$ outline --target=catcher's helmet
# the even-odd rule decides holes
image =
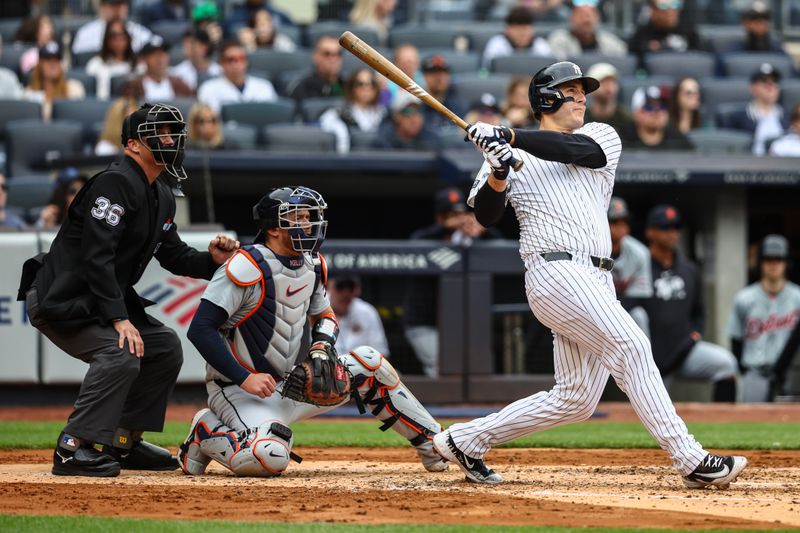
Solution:
[[[593,92],[599,87],[599,80],[584,75],[579,66],[569,61],[562,61],[550,65],[542,69],[535,74],[529,86],[529,99],[532,109],[536,113],[552,113],[558,110],[564,102],[573,101],[572,97],[566,97],[556,86],[574,80],[578,80],[582,82],[586,94]]]
[[[186,125],[180,111],[177,107],[166,104],[149,104],[145,103],[136,111],[126,117],[123,123],[121,145],[126,146],[128,139],[137,139],[146,145],[153,155],[156,162],[164,167],[168,174],[180,181],[187,178],[183,165],[186,137]],[[170,144],[167,139],[172,139]]]
[[[289,232],[293,248],[296,252],[307,252],[314,253],[318,252],[325,238],[328,224],[324,217],[324,211],[328,207],[321,194],[306,186],[276,188],[263,197],[259,201],[253,208],[253,216],[259,227],[259,232],[256,237],[255,243],[264,244],[266,230],[274,228],[285,229]],[[309,216],[308,221],[297,222],[297,213],[302,210],[307,210]]]

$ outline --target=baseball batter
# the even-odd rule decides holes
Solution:
[[[326,266],[318,251],[324,239],[327,223],[324,216],[326,204],[319,192],[303,187],[277,188],[261,199],[252,211],[260,229],[254,245],[245,247],[217,270],[202,297],[201,303],[187,335],[207,362],[208,407],[195,414],[188,437],[180,448],[178,459],[185,474],[203,474],[210,461],[214,460],[238,475],[267,477],[279,475],[287,468],[292,452],[293,436],[289,425],[332,409],[295,401],[281,394],[284,376],[293,368],[300,352],[305,323],[310,319],[312,338],[311,353],[319,345],[325,346],[325,358],[335,356],[338,324],[325,290]],[[442,428],[400,380],[392,366],[374,347],[362,346],[339,358],[352,376],[352,383],[362,403],[371,406],[373,415],[383,422],[382,431],[390,427],[406,438],[416,449],[425,468],[430,471],[444,471],[448,465],[432,448],[431,437]]]
[[[497,413],[465,423],[456,424],[434,437],[434,447],[444,458],[457,462],[470,481],[498,484],[503,479],[483,463],[483,456],[493,447],[534,432],[588,418],[595,409],[610,374],[629,397],[635,411],[653,437],[668,453],[688,488],[727,487],[748,463],[744,457],[710,455],[690,434],[674,408],[653,360],[649,341],[616,299],[610,270],[613,266],[607,212],[621,150],[619,137],[612,127],[599,123],[583,124],[587,94],[598,88],[598,80],[583,75],[577,64],[560,61],[541,70],[532,79],[529,94],[531,105],[541,123],[539,131],[516,131],[480,123],[469,129],[470,139],[483,150],[486,161],[478,173],[469,198],[482,225],[494,224],[500,218],[507,202],[512,204],[520,224],[520,252],[526,268],[526,294],[536,318],[554,332],[555,388],[514,402]],[[509,163],[512,155],[523,161],[524,168],[511,173]]]
[[[728,323],[728,330],[733,350],[739,361],[743,376],[741,388],[743,402],[759,402],[770,401],[774,392],[778,391],[783,384],[785,373],[797,353],[797,335],[791,336],[800,321],[800,287],[786,279],[786,269],[789,252],[788,241],[781,235],[767,235],[761,243],[759,252],[761,276],[759,281],[743,289],[737,294]]]

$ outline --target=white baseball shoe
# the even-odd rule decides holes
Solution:
[[[459,465],[468,480],[476,483],[495,484],[503,482],[503,478],[493,470],[487,467],[484,463],[482,459],[469,457],[458,449],[448,431],[444,431],[433,436],[433,447],[442,457]]]
[[[741,456],[720,456],[709,453],[692,473],[683,477],[684,484],[689,488],[705,488],[714,486],[720,489],[727,489],[731,482],[735,481],[740,473],[746,466],[748,462],[746,458]]]

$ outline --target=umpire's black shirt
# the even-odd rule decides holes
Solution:
[[[39,301],[41,318],[52,324],[74,327],[90,323],[108,324],[115,319],[129,319],[139,328],[147,318],[143,309],[149,302],[138,297],[132,286],[140,279],[152,256],[156,257],[162,266],[174,274],[209,279],[217,267],[208,252],[200,252],[186,245],[177,234],[174,218],[176,206],[171,187],[158,178],[152,185],[134,159],[126,157],[91,178],[71,204],[66,222],[62,226],[35,278]]]

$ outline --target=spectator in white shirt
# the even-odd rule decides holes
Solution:
[[[101,0],[99,8],[99,17],[87,23],[79,28],[74,37],[72,44],[72,52],[76,54],[101,51],[102,45],[102,40],[105,33],[105,27],[108,21],[116,19],[124,21],[127,29],[132,38],[132,49],[138,53],[150,39],[152,33],[148,28],[129,20],[129,9],[127,0]]]
[[[248,62],[245,50],[241,44],[235,41],[230,41],[223,44],[220,53],[220,61],[224,76],[208,80],[201,84],[198,90],[198,100],[209,105],[216,113],[220,113],[221,109],[225,104],[245,102],[267,102],[277,100],[277,94],[271,82],[267,80],[247,75]]]
[[[505,28],[504,33],[493,37],[488,41],[484,49],[482,63],[484,68],[491,68],[492,58],[511,55],[517,53],[527,53],[534,56],[552,56],[551,46],[545,38],[535,36],[534,25],[534,16],[529,9],[522,7],[516,7],[510,10],[505,20]]]
[[[130,81],[123,90],[123,96],[133,98],[147,102],[157,101],[158,102],[171,101],[177,98],[194,98],[194,91],[181,80],[168,74],[169,62],[169,44],[158,35],[154,35],[140,53],[140,57],[146,66],[144,74]]]
[[[790,127],[787,134],[775,140],[771,145],[769,151],[770,155],[786,157],[800,157],[800,104],[798,104],[792,109]]]
[[[329,281],[327,288],[331,304],[339,323],[339,334],[335,347],[338,353],[347,353],[359,346],[366,345],[373,347],[385,356],[389,357],[389,350],[388,343],[379,313],[374,306],[360,298],[361,292],[361,282],[356,276],[343,276]]]
[[[379,84],[374,71],[368,68],[359,68],[348,77],[344,84],[345,101],[342,105],[326,110],[319,118],[320,125],[323,130],[333,132],[337,138],[337,153],[348,153],[350,149],[350,131],[376,132],[387,114],[387,109],[379,103]]]
[[[199,82],[222,75],[223,71],[219,64],[212,60],[213,46],[207,31],[198,28],[188,30],[183,39],[183,54],[186,59],[171,69],[171,74],[183,80],[191,89],[196,90]]]
[[[22,95],[22,87],[16,73],[6,67],[0,66],[0,95],[3,95],[3,99],[19,99]],[[2,56],[2,38],[0,35],[0,56]]]
[[[107,24],[102,47],[100,53],[89,60],[86,66],[86,73],[95,76],[97,81],[96,94],[98,99],[107,100],[110,95],[110,79],[115,76],[129,74],[135,69],[136,57],[133,51],[131,37],[122,21],[114,20]]]
[[[598,28],[599,16],[597,8],[598,0],[572,0],[569,27],[556,29],[549,36],[549,44],[556,58],[563,60],[586,53],[596,53],[608,56],[623,56],[627,54],[627,44],[611,32]]]

